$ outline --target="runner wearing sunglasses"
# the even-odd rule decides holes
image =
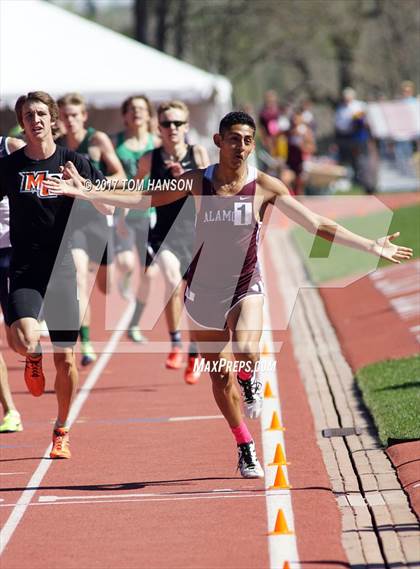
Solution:
[[[195,231],[195,209],[193,201],[185,198],[158,209],[155,226],[149,230],[149,251],[164,275],[166,287],[165,312],[171,343],[171,350],[166,361],[166,368],[171,369],[179,369],[183,363],[181,336],[179,325],[183,305],[182,282],[191,261]],[[160,132],[162,139],[162,146],[144,155],[140,160],[137,175],[140,180],[149,175],[152,182],[175,179],[187,171],[208,166],[209,159],[205,148],[199,145],[189,145],[186,140],[189,127],[189,109],[183,102],[177,100],[160,104],[157,111]],[[194,370],[194,362],[198,356],[196,345],[191,338],[188,354],[188,361],[184,377],[185,381],[190,384],[196,383],[200,374]]]

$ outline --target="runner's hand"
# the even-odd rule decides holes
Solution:
[[[92,188],[92,183],[88,180],[90,184],[89,188],[86,187],[86,180],[82,177],[80,175],[72,162],[68,161],[62,169],[63,179],[59,180],[52,178],[47,178],[44,184],[50,193],[58,195],[62,195],[70,197],[76,197],[89,200],[89,192]]]
[[[71,197],[78,197],[84,199],[89,199],[88,195],[85,191],[84,185],[77,180],[71,179],[66,180],[47,177],[43,184],[50,194]]]
[[[166,164],[168,169],[170,170],[171,174],[174,178],[178,178],[179,177],[184,173],[184,169],[183,168],[179,162],[169,162]]]
[[[45,181],[43,182],[43,186],[48,189],[49,194],[62,196],[75,197],[82,197],[83,191],[73,185],[73,180],[56,179],[47,177]]]
[[[71,161],[67,161],[69,162],[66,162],[65,166],[60,166],[60,169],[63,174],[63,179],[68,180],[72,180],[76,181],[77,180],[82,186],[85,180],[84,179],[79,173],[74,165]]]
[[[373,248],[373,252],[380,257],[388,260],[392,262],[398,264],[402,262],[400,261],[406,260],[411,258],[413,254],[413,250],[410,248],[396,245],[391,242],[400,235],[400,231],[393,234],[385,237],[379,238],[374,242]]]

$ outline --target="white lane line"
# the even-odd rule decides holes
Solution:
[[[19,475],[26,474],[26,472],[0,472],[0,476],[6,476],[15,475]]]
[[[209,416],[195,416],[173,417],[168,419],[169,422],[190,421],[199,420],[201,420],[224,419],[223,415],[213,415]]]
[[[228,489],[223,490],[215,489],[215,490],[191,492],[164,492],[152,493],[144,492],[146,493],[139,492],[124,494],[105,494],[66,496],[56,496],[52,495],[48,496],[41,496],[38,498],[38,502],[54,502],[64,500],[108,499],[117,498],[131,498],[152,497],[189,496],[221,494],[222,493],[239,495],[242,494],[249,494],[249,491]],[[263,492],[253,492],[259,494],[263,494]]]
[[[92,389],[112,355],[119,340],[125,331],[132,313],[134,304],[130,303],[123,314],[107,344],[106,348],[99,358],[86,380],[82,388],[79,392],[74,401],[69,416],[69,422],[70,426],[75,421]],[[52,463],[48,456],[51,448],[51,443],[45,451],[37,468],[25,488],[6,522],[0,532],[0,555],[3,553],[14,532],[15,531],[40,484]]]
[[[117,499],[103,500],[87,500],[83,501],[77,500],[73,501],[41,502],[33,502],[27,505],[31,507],[38,506],[60,506],[71,505],[102,504],[110,504],[136,502],[167,502],[180,501],[203,500],[243,499],[254,498],[265,498],[264,492],[260,494],[227,495],[221,496],[222,495],[200,496],[161,497],[139,498],[123,499],[115,500]],[[0,508],[10,507],[15,504],[1,504]]]
[[[394,298],[390,299],[390,303],[394,309],[400,316],[402,319],[406,320],[411,319],[417,317],[420,313],[420,296],[418,291],[414,294],[408,295]]]
[[[276,412],[282,425],[277,373],[271,364],[261,378],[269,382],[274,398],[265,398],[261,417],[261,423],[265,478],[265,486],[267,490],[273,485],[278,467],[267,465],[273,461],[277,443],[281,443],[287,459],[284,436],[282,431],[268,431],[274,411]],[[270,569],[277,569],[283,567],[285,561],[289,562],[294,569],[300,569],[297,547],[296,534],[290,535],[268,535],[270,562]],[[294,531],[294,520],[290,490],[269,490],[266,495],[266,501],[268,520],[268,532],[274,531],[277,515],[280,509],[283,511],[289,531]],[[273,354],[273,340],[271,330],[270,307],[267,294],[264,300],[264,323],[265,329],[262,335],[262,346],[267,345],[269,353]],[[287,466],[282,466],[283,472],[288,483],[289,479]],[[275,361],[273,355],[262,356]],[[265,266],[265,255],[262,265]]]

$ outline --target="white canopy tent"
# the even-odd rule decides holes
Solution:
[[[0,0],[0,104],[4,107],[13,107],[18,96],[29,91],[42,90],[56,96],[75,91],[82,93],[89,104],[97,108],[117,108],[127,96],[138,93],[144,93],[154,101],[178,98],[195,107],[199,112],[193,112],[194,126],[203,135],[213,132],[218,120],[231,108],[231,84],[226,78],[206,72],[53,5],[41,0]]]

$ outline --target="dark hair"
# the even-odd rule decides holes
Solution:
[[[240,111],[233,111],[224,116],[221,121],[219,127],[219,134],[222,135],[234,125],[239,124],[246,125],[250,126],[253,130],[255,135],[256,125],[254,119],[248,114],[244,112]]]
[[[22,110],[25,103],[33,101],[38,102],[44,103],[48,107],[51,118],[51,122],[57,121],[59,112],[58,111],[58,107],[56,102],[48,93],[41,91],[33,91],[35,92],[30,92],[26,95],[20,96],[16,102],[15,107],[15,111],[19,125],[23,128]]]
[[[121,106],[121,114],[124,115],[128,112],[129,105],[131,104],[133,100],[138,99],[139,99],[143,100],[146,104],[150,117],[152,117],[153,113],[153,108],[151,103],[148,97],[142,94],[138,94],[140,95],[136,95],[130,96],[124,100]]]

